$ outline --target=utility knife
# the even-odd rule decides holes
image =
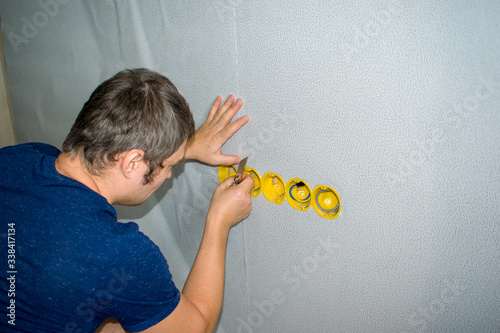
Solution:
[[[244,172],[248,157],[247,157],[243,159],[242,159],[239,164],[236,175],[235,174],[234,179],[232,185],[233,186],[237,186],[242,180],[241,181],[241,176],[243,173]]]

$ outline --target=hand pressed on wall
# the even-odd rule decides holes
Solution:
[[[238,164],[240,161],[240,157],[232,155],[225,155],[221,153],[222,145],[248,121],[248,116],[242,117],[231,123],[231,121],[241,107],[243,103],[241,99],[234,100],[234,96],[230,95],[221,107],[222,97],[219,95],[213,104],[205,123],[200,126],[186,145],[185,159],[194,159],[212,165],[227,165]]]

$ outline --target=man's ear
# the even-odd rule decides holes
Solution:
[[[132,178],[138,170],[143,176],[144,172],[144,151],[139,149],[133,149],[123,153],[121,161],[121,170],[123,174],[126,178]]]

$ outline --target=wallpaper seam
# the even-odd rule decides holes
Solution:
[[[239,71],[238,54],[239,56],[238,47],[237,36],[236,13],[236,5],[234,1],[232,2],[233,6],[233,23],[234,45],[234,55],[235,73],[236,89],[235,93],[237,97],[239,93]],[[248,266],[247,253],[246,234],[246,230],[245,221],[242,221],[243,244],[244,258],[245,285],[246,289],[247,307],[247,313],[250,309],[250,297],[248,277]]]

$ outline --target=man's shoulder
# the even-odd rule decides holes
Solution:
[[[51,145],[45,143],[37,142],[31,142],[5,147],[0,149],[0,154],[4,156],[19,156],[20,154],[25,155],[47,155],[57,157],[61,153],[59,149]]]

